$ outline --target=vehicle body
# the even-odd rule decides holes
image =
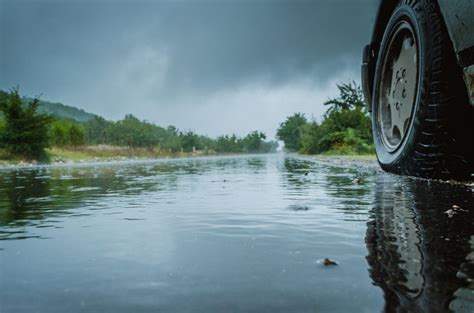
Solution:
[[[456,177],[469,178],[472,174],[474,159],[473,148],[474,100],[474,0],[384,0],[380,2],[370,44],[363,49],[362,74],[362,87],[368,110],[372,115],[375,146],[379,162],[384,169],[392,172],[428,178],[449,178]],[[463,164],[458,171],[459,161]]]

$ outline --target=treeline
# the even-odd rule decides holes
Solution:
[[[173,126],[165,128],[149,122],[141,120],[132,115],[126,115],[124,119],[117,121],[109,121],[97,115],[85,122],[79,122],[71,119],[54,117],[50,115],[38,112],[39,100],[33,99],[26,104],[23,104],[17,88],[0,98],[0,146],[13,155],[35,159],[41,159],[45,157],[44,149],[49,146],[64,147],[77,147],[87,145],[109,145],[136,148],[148,148],[161,149],[170,153],[202,151],[224,153],[266,153],[276,151],[277,143],[273,141],[267,142],[265,134],[257,131],[250,132],[247,136],[241,138],[234,135],[215,138],[199,135],[191,131],[182,131]]]
[[[162,127],[139,119],[132,115],[126,115],[124,119],[117,121],[108,121],[101,117],[96,117],[82,124],[65,120],[57,120],[53,122],[49,135],[51,145],[60,146],[96,145],[103,144],[117,146],[124,146],[132,148],[157,148],[174,152],[190,152],[198,150],[213,151],[221,153],[265,153],[275,151],[277,147],[277,142],[266,142],[265,134],[257,131],[253,131],[243,138],[227,135],[221,136],[216,139],[198,134],[192,131],[181,131],[174,126]]]
[[[302,113],[296,113],[281,123],[277,131],[277,137],[285,143],[285,148],[291,151],[295,151],[306,154],[318,154],[322,153],[333,154],[370,154],[374,152],[371,127],[371,121],[363,100],[363,96],[361,88],[355,82],[339,85],[340,97],[328,100],[323,104],[329,106],[320,123],[314,120],[308,120]]]

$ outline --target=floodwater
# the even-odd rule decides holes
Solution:
[[[390,175],[367,169],[333,167],[297,157],[276,154],[256,156],[198,158],[66,167],[41,167],[0,171],[0,312],[207,312],[474,312],[474,200],[472,186],[423,181]],[[338,265],[324,266],[324,258],[335,260]]]

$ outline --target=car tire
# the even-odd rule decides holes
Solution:
[[[385,29],[377,55],[372,98],[372,126],[377,158],[383,170],[395,173],[426,178],[455,179],[471,179],[473,171],[473,139],[474,109],[470,106],[461,68],[457,65],[454,50],[436,2],[427,0],[402,1],[394,10]]]

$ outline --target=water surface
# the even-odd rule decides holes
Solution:
[[[472,187],[410,179],[368,170],[334,167],[291,156],[277,155],[202,158],[66,167],[41,167],[0,171],[0,312],[334,312],[474,312],[474,216]],[[337,261],[337,266],[327,267],[320,261],[327,257]]]

